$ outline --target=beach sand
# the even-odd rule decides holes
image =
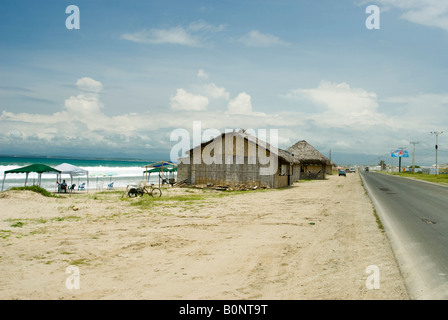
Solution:
[[[302,181],[286,189],[233,192],[187,188],[167,188],[159,201],[153,201],[150,197],[121,199],[121,192],[86,192],[54,198],[49,198],[30,191],[8,191],[0,194],[0,299],[241,299],[306,300],[329,299],[361,300],[368,299],[409,299],[397,264],[386,235],[378,227],[371,202],[365,192],[358,174],[352,173],[343,178],[333,175],[322,181]],[[75,276],[65,271],[71,264],[79,269],[79,289],[67,289],[66,281]],[[379,289],[370,289],[366,287],[371,275],[365,269],[373,265],[379,272]]]

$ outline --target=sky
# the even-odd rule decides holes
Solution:
[[[339,164],[377,164],[381,159],[392,165],[390,151],[404,147],[412,156],[403,162],[410,165],[415,143],[415,158],[418,165],[431,165],[435,163],[436,132],[444,132],[438,136],[438,163],[448,163],[448,0],[271,0],[162,0],[145,1],[89,0],[52,0],[30,1],[1,0],[0,5],[0,155],[36,155],[154,159],[167,158],[178,141],[172,135],[180,129],[189,132],[193,147],[193,123],[200,123],[202,133],[209,129],[223,131],[244,128],[257,132],[278,130],[278,147],[287,148],[300,140],[306,140],[323,154]],[[73,4],[80,12],[70,10]],[[368,10],[373,4],[377,11]]]

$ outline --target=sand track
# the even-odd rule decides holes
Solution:
[[[183,203],[160,202],[149,209],[131,205],[133,200],[120,201],[118,194],[85,194],[59,198],[47,198],[31,192],[5,192],[0,199],[1,214],[0,229],[0,299],[289,299],[408,299],[404,284],[387,239],[376,224],[372,205],[361,184],[358,174],[349,174],[345,177],[330,176],[328,180],[297,183],[291,188],[206,198],[187,205]],[[80,271],[80,289],[68,290],[64,284],[68,276],[65,271],[69,265],[76,265]],[[380,289],[366,289],[366,268],[370,265],[377,265],[380,271]],[[202,191],[176,188],[165,191],[164,197],[177,194],[209,194]],[[13,225],[22,222],[21,226]]]

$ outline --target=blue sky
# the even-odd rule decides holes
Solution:
[[[303,138],[327,156],[331,148],[333,160],[342,163],[374,163],[381,159],[391,162],[387,154],[393,149],[403,147],[412,152],[410,141],[418,141],[416,159],[419,164],[433,164],[435,137],[430,131],[447,131],[439,137],[439,163],[448,163],[448,0],[390,0],[368,1],[359,0],[233,1],[194,0],[190,1],[48,1],[23,1],[1,0],[0,6],[0,154],[15,154],[132,157],[145,158],[166,157],[176,142],[170,141],[170,133],[179,128],[192,131],[193,121],[201,121],[202,129],[278,129],[279,147],[286,148]],[[380,29],[369,30],[365,25],[368,5],[377,5],[380,10]],[[68,5],[77,5],[80,11],[80,28],[68,30],[65,23],[70,14],[64,13]]]

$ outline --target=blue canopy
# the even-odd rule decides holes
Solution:
[[[159,188],[161,184],[161,177],[160,173],[165,172],[172,172],[177,171],[177,163],[170,161],[157,161],[159,162],[154,162],[147,165],[145,165],[145,169],[144,174],[145,174],[149,175],[150,173],[155,172],[159,172]],[[149,177],[148,175],[146,181]]]

